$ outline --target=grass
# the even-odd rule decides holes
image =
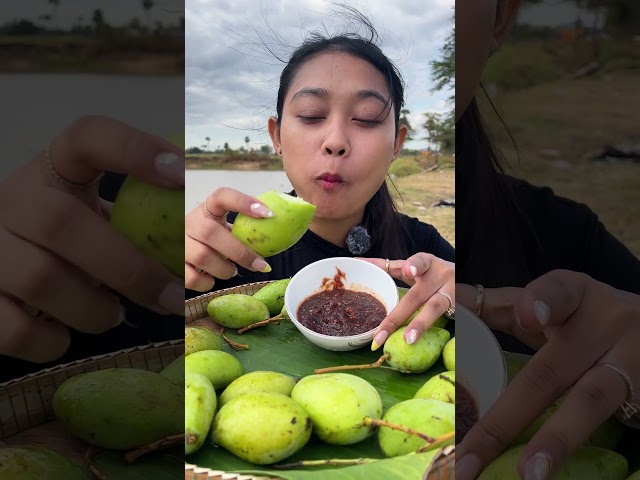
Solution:
[[[186,154],[186,169],[204,169],[241,170],[253,170],[272,171],[283,170],[281,157],[275,155],[264,155],[247,153],[226,154],[201,153],[199,154]]]
[[[640,255],[640,219],[637,214],[640,203],[640,189],[638,185],[640,165],[629,162],[607,163],[589,160],[605,145],[637,143],[640,138],[638,127],[638,113],[640,109],[640,98],[637,94],[637,87],[640,83],[640,71],[629,67],[638,59],[633,56],[622,62],[622,54],[611,55],[603,69],[592,76],[575,79],[561,78],[554,81],[516,90],[500,92],[492,99],[509,130],[513,134],[519,153],[519,159],[504,127],[486,104],[482,106],[494,138],[508,160],[508,172],[532,183],[551,187],[557,194],[588,205],[600,218],[608,230],[636,254]],[[624,69],[613,68],[620,63],[625,65]],[[613,52],[616,47],[612,44],[606,47]],[[525,52],[533,46],[524,45]]]

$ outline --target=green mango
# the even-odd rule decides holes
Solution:
[[[452,337],[445,345],[442,354],[443,362],[448,371],[455,371],[455,357],[456,359],[455,350],[455,337]]]
[[[432,326],[443,328],[447,326],[449,320],[446,316],[442,315],[437,319]],[[416,317],[423,307],[421,305],[401,326],[408,326],[412,320]],[[405,296],[409,289],[405,287],[398,287],[399,301]]]
[[[185,327],[185,356],[187,356],[198,351],[207,350],[222,350],[222,342],[221,337],[214,332],[206,328],[198,327]]]
[[[184,365],[185,355],[183,354],[171,363],[160,372],[160,375],[173,383],[177,385],[182,385],[184,381],[185,375],[185,367]]]
[[[176,276],[184,279],[184,188],[165,188],[145,183],[129,175],[119,191],[112,209],[110,221],[114,228],[121,233],[145,254],[152,258],[157,260]]]
[[[214,419],[211,431],[211,439],[214,445],[221,446],[240,458],[253,464],[264,465],[276,463],[294,454],[304,447],[311,435],[312,429],[311,419],[305,410],[288,396],[271,392],[249,392],[232,400],[220,408]]]
[[[252,391],[261,391],[279,393],[289,396],[297,381],[294,377],[277,372],[269,371],[255,371],[247,373],[235,380],[224,390],[220,396],[220,406],[224,405],[235,398]]]
[[[185,454],[188,455],[193,453],[199,449],[203,444],[209,432],[217,406],[217,400],[216,393],[209,379],[200,374],[192,373],[188,373],[185,377],[185,403],[184,407],[185,411]]]
[[[406,427],[434,438],[444,435],[455,430],[455,406],[451,403],[430,399],[423,399],[419,398],[403,401],[392,406],[384,415],[382,419],[392,424]],[[386,457],[395,457],[413,452],[426,445],[425,440],[413,435],[382,426],[378,430],[378,442]],[[454,444],[453,438],[446,444]]]
[[[244,373],[242,366],[238,360],[230,354],[223,351],[213,350],[206,350],[191,354],[184,359],[186,373],[198,373],[207,377],[216,390],[224,388]]]
[[[241,294],[228,294],[213,299],[208,303],[207,310],[210,317],[217,323],[225,327],[239,329],[260,321],[270,318],[269,310],[267,306],[259,300],[249,295]]]
[[[273,256],[286,250],[299,241],[308,229],[315,215],[316,207],[300,198],[274,191],[269,191],[255,197],[261,201],[274,213],[273,217],[256,219],[239,213],[232,226],[232,234],[248,247],[258,254],[264,257]]]
[[[100,447],[117,450],[129,450],[143,446],[168,436],[183,433],[183,422],[184,392],[182,386],[175,385],[157,373],[133,368],[114,368],[74,376],[65,381],[56,391],[53,398],[53,410],[56,417],[67,431],[90,444]]]
[[[382,412],[382,404],[380,395],[372,385],[360,377],[351,374],[339,373],[327,373],[307,376],[301,379],[292,390],[291,398],[304,408],[311,418],[313,425],[313,430],[317,437],[329,444],[342,445],[347,445],[359,442],[370,436],[373,432],[373,427],[362,423],[365,417],[380,419]]]
[[[640,480],[640,469],[629,476],[626,480]]]
[[[19,447],[17,448],[0,448],[0,480],[89,480],[89,476],[79,467],[63,456],[51,450],[39,447]]]
[[[282,312],[284,305],[284,297],[286,289],[291,279],[289,278],[285,278],[271,283],[263,287],[254,294],[253,297],[265,304],[268,308],[270,316],[275,316]]]
[[[570,457],[553,478],[557,480],[573,480],[577,479],[592,480],[625,480],[628,472],[628,462],[622,455],[610,450],[593,447],[582,447]],[[517,470],[518,459],[526,445],[518,445],[509,449],[493,461],[479,476],[477,480],[520,480],[521,478]]]
[[[414,396],[414,398],[433,399],[455,404],[455,371],[447,371],[432,377],[418,390]]]
[[[407,327],[402,327],[392,333],[384,344],[384,353],[390,356],[386,360],[390,366],[402,372],[409,373],[421,373],[427,370],[433,366],[440,356],[446,343],[450,337],[450,333],[446,330],[436,327],[431,327],[412,345],[407,344],[402,335]]]

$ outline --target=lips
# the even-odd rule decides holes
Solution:
[[[333,174],[325,173],[316,178],[322,181],[334,183],[342,183],[344,182],[343,178],[339,175],[337,174]]]

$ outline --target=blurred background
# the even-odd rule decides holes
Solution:
[[[610,231],[636,254],[640,255],[640,137],[640,3],[635,0],[523,0],[523,6],[513,33],[507,43],[491,59],[482,81],[489,97],[479,95],[480,105],[494,137],[505,156],[507,171],[534,184],[549,186],[558,194],[586,204],[593,209]]]

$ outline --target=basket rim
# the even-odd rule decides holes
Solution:
[[[98,355],[87,357],[33,372],[23,376],[0,384],[0,388],[5,388],[45,375],[61,371],[87,363],[106,359],[118,356],[154,349],[171,346],[178,346],[184,343],[184,338],[177,339],[151,343],[127,348],[116,351]]]

